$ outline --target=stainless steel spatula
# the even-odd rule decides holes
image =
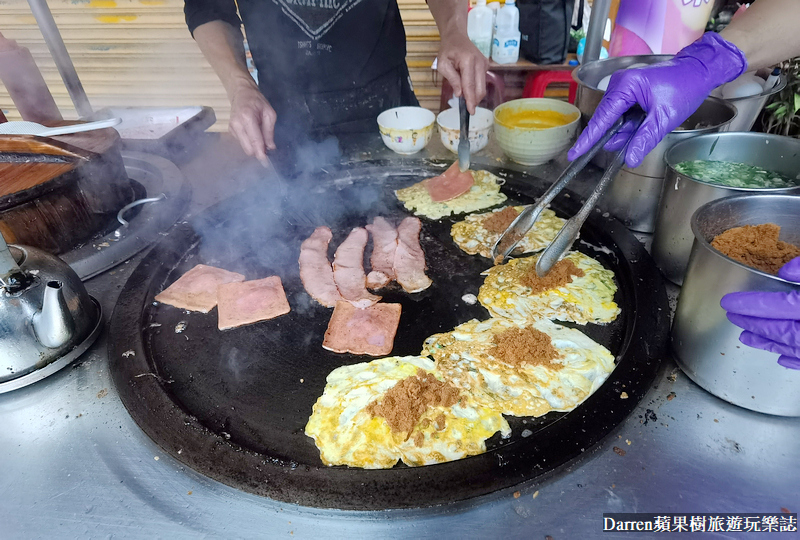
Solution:
[[[468,134],[469,134],[469,122],[470,116],[466,104],[465,98],[463,96],[459,98],[460,134],[458,148],[458,158],[459,168],[462,173],[470,168],[470,146]]]

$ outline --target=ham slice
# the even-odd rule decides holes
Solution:
[[[434,202],[443,202],[451,200],[469,191],[474,184],[474,179],[470,171],[461,172],[458,167],[458,162],[454,162],[442,175],[425,180],[426,189]]]
[[[156,301],[183,309],[207,313],[217,305],[217,290],[220,285],[235,282],[244,282],[245,276],[241,274],[210,266],[198,264],[183,275],[162,292],[155,296]]]
[[[338,247],[334,256],[333,271],[334,281],[343,299],[360,308],[365,308],[378,302],[381,298],[368,292],[366,288],[366,277],[363,265],[364,252],[368,238],[367,230],[363,228],[354,228],[348,236]]]
[[[342,301],[337,303],[324,336],[323,348],[339,353],[365,354],[375,356],[383,356],[391,353],[401,314],[401,304],[378,303],[363,309],[357,308],[350,303]]]
[[[366,284],[367,288],[373,291],[376,291],[383,288],[389,284],[393,280],[382,272],[373,270],[367,275],[366,280]]]
[[[425,274],[426,265],[424,255],[419,240],[421,228],[421,221],[415,217],[406,217],[397,228],[398,236],[398,246],[394,262],[394,269],[397,281],[407,293],[415,293],[426,289],[433,283]]]
[[[395,278],[395,274],[393,266],[398,243],[397,230],[384,218],[379,216],[374,218],[373,223],[365,227],[371,233],[373,240],[373,248],[370,260],[372,271],[367,277],[367,287],[374,290],[382,288]]]
[[[328,246],[332,238],[331,230],[327,227],[318,227],[302,244],[299,259],[300,275],[303,285],[310,296],[325,307],[334,307],[342,297],[335,283],[333,271],[327,255]]]
[[[223,284],[217,289],[218,309],[218,329],[224,330],[274,318],[290,312],[290,308],[279,276],[272,276],[263,279]]]

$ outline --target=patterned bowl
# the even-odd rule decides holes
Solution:
[[[554,99],[544,98],[527,98],[505,102],[494,110],[495,137],[502,150],[515,162],[528,166],[542,164],[554,158],[568,149],[576,136],[580,122],[580,112],[578,108],[566,102]],[[547,128],[534,128],[514,126],[505,124],[498,119],[504,112],[510,110],[519,112],[535,110],[552,111],[574,117],[568,124]]]
[[[399,154],[408,155],[416,153],[425,148],[432,138],[435,115],[430,110],[419,107],[399,107],[383,111],[377,119],[382,139],[388,148]]]
[[[468,137],[470,144],[470,152],[475,153],[486,147],[492,129],[493,121],[493,114],[490,110],[478,107],[475,115],[470,115],[470,120]],[[441,111],[437,117],[437,124],[440,134],[441,140],[444,146],[456,154],[460,136],[460,125],[459,110],[455,107]]]

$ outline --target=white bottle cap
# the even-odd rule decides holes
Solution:
[[[476,5],[479,6],[486,6],[487,2],[486,0],[477,0]]]

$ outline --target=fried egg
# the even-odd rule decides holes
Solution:
[[[431,407],[422,417],[413,434],[400,445],[401,459],[408,466],[420,466],[457,460],[472,455],[482,454],[486,451],[485,441],[499,431],[504,438],[510,436],[511,428],[500,412],[479,404],[472,397],[465,394],[460,402],[449,408]]]
[[[504,207],[491,212],[469,215],[462,221],[456,222],[451,229],[451,235],[454,241],[462,250],[471,255],[479,254],[484,257],[491,258],[492,248],[502,234],[488,230],[484,224],[486,219],[508,207]],[[534,225],[518,244],[515,253],[533,253],[543,250],[555,237],[566,221],[558,217],[549,209],[545,209],[536,221]],[[513,206],[519,215],[528,206]]]
[[[598,261],[578,252],[570,252],[564,258],[571,260],[585,275],[581,277],[572,276],[572,282],[556,289],[533,293],[531,288],[523,284],[522,280],[528,272],[535,272],[535,267],[538,256],[513,259],[506,264],[493,267],[486,272],[487,276],[479,291],[478,300],[489,312],[493,317],[527,320],[550,319],[575,322],[580,324],[593,323],[603,324],[613,321],[621,311],[613,300],[616,289],[613,272],[604,268]]]
[[[565,327],[546,320],[532,322],[493,318],[485,321],[473,320],[460,325],[450,332],[434,335],[426,339],[422,354],[432,356],[436,361],[436,369],[448,380],[471,395],[478,404],[512,416],[540,416],[550,411],[570,411],[580,404],[602,384],[614,368],[614,356],[604,347],[595,342],[578,330]],[[492,356],[496,336],[510,329],[523,329],[530,326],[548,335],[560,357],[552,361],[552,365],[534,365],[526,363],[514,366]]]
[[[485,441],[499,430],[505,436],[510,435],[510,428],[501,414],[478,404],[466,393],[452,407],[429,406],[409,433],[393,431],[385,418],[372,415],[368,410],[370,404],[381,400],[391,388],[404,379],[429,372],[441,380],[441,375],[436,373],[434,361],[428,358],[410,356],[381,358],[370,362],[337,368],[328,375],[323,395],[317,400],[305,429],[306,435],[313,438],[325,465],[345,465],[372,469],[393,467],[400,459],[410,467],[454,460],[485,451]]]
[[[453,199],[442,202],[434,202],[426,188],[424,181],[396,191],[396,196],[404,205],[406,209],[419,216],[423,216],[433,220],[454,214],[460,214],[485,209],[506,201],[506,195],[500,192],[500,186],[504,183],[501,179],[486,171],[478,170],[472,172],[475,183],[467,192]]]

